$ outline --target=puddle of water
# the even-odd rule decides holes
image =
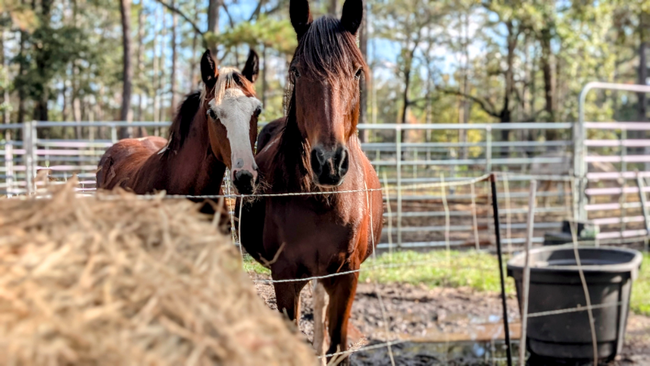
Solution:
[[[482,324],[472,324],[460,332],[442,332],[436,329],[428,329],[424,336],[414,338],[408,337],[405,339],[421,342],[461,342],[465,341],[474,342],[479,342],[501,340],[505,339],[504,327],[502,323],[484,323]],[[521,332],[521,323],[510,323],[509,327],[511,339],[519,339]]]

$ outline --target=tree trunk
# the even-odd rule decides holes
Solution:
[[[364,16],[362,21],[359,39],[360,49],[363,56],[364,60],[368,61],[367,47],[368,43],[368,24],[369,8],[367,5],[367,0],[363,0],[364,12]],[[368,122],[367,118],[368,100],[368,82],[369,78],[366,74],[362,79],[360,83],[360,118],[359,122],[366,125]],[[364,129],[360,131],[359,135],[361,142],[366,142],[368,131]]]
[[[0,101],[0,105],[6,104],[6,108],[2,111],[2,124],[9,124],[11,119],[9,107],[10,103],[11,104],[9,88],[9,60],[5,56],[4,50],[5,38],[5,32],[3,29],[2,34],[2,38],[0,41],[0,64],[3,66],[5,74],[4,77],[4,83],[5,87],[3,89],[2,96],[2,100]],[[6,134],[9,136],[9,133]]]
[[[336,16],[337,14],[337,0],[330,0],[328,8],[328,13],[329,15]]]
[[[67,121],[69,120],[68,115],[69,106],[68,91],[68,87],[67,82],[65,79],[63,82],[63,86],[61,91],[62,101],[63,102],[62,109],[62,117],[63,121]]]
[[[646,54],[648,42],[647,41],[646,16],[648,14],[642,12],[639,16],[639,34],[640,38],[639,51],[638,84],[646,85],[648,76],[647,59],[647,54]],[[637,116],[638,122],[647,122],[647,93],[638,93],[638,105]],[[644,148],[636,148],[633,154],[645,154],[650,153],[650,149],[648,147]],[[631,138],[644,138],[646,135],[646,131],[634,131],[637,133]],[[646,171],[650,167],[650,164],[646,162],[645,167]]]
[[[209,0],[208,13],[208,32],[212,32],[215,36],[219,34],[219,13],[222,2],[222,0]],[[213,56],[214,61],[218,66],[217,48],[217,44],[210,44],[210,50]]]
[[[82,107],[81,105],[82,103],[79,97],[79,92],[80,86],[79,77],[80,71],[77,65],[77,60],[73,60],[71,64],[71,73],[72,77],[71,80],[72,90],[71,99],[73,119],[76,122],[80,122],[83,118]],[[72,13],[71,17],[73,26],[77,28],[77,11],[78,9],[76,0],[72,0]],[[78,140],[82,138],[82,130],[81,126],[75,126],[74,130],[75,136]]]
[[[166,45],[164,41],[166,37],[167,33],[166,22],[166,10],[164,7],[162,10],[162,22],[161,39],[160,46],[161,50],[160,52],[159,69],[160,75],[158,80],[159,84],[158,89],[160,94],[159,97],[159,112],[158,121],[162,121],[166,120],[166,114],[165,101],[167,93],[166,92],[165,69],[166,71],[166,57],[165,55]]]
[[[190,84],[188,90],[193,91],[197,84],[195,79],[196,75],[196,71],[198,63],[197,61],[196,52],[198,45],[198,39],[199,35],[197,32],[193,32],[192,49],[192,55],[190,63],[190,75],[189,82]],[[199,7],[200,1],[196,0],[195,2],[194,17],[193,22],[198,25],[199,19]]]
[[[49,90],[44,87],[40,94],[39,98],[36,103],[34,110],[34,120],[39,121],[49,121],[48,104],[49,94]]]
[[[262,106],[266,106],[267,83],[267,47],[263,45],[262,60],[262,77],[261,84],[262,82],[261,91],[261,96]]]
[[[153,66],[151,95],[152,105],[152,118],[154,122],[158,122],[159,96],[159,65],[160,61],[158,57],[158,41],[159,33],[156,29],[154,32],[153,45],[153,55],[152,60]],[[156,19],[155,17],[156,25],[160,23],[159,11],[156,11]]]
[[[530,96],[528,109],[532,118],[534,119],[534,104],[536,96],[536,89],[537,84],[536,81],[536,74],[537,70],[536,61],[537,60],[536,53],[536,47],[533,47],[532,58],[531,56],[529,75],[530,83],[529,94]],[[530,122],[535,122],[534,120]]]
[[[26,97],[25,86],[21,86],[18,90],[19,101],[17,122],[21,123],[25,122],[25,105]],[[19,51],[20,61],[18,75],[22,77],[25,71],[24,52],[25,54],[26,39],[27,35],[26,32],[20,31],[20,44]]]
[[[507,47],[508,45],[507,64],[507,68],[505,72],[505,92],[502,110],[500,114],[500,123],[510,123],[512,120],[512,113],[510,103],[510,99],[514,91],[514,73],[513,69],[515,49],[516,49],[518,35],[514,31],[514,26],[511,20],[505,23],[508,31]],[[509,141],[510,133],[509,129],[503,129],[501,132],[501,137],[502,141]],[[508,152],[504,150],[502,152],[504,156],[508,156]]]
[[[401,123],[406,125],[407,119],[407,113],[410,102],[408,97],[408,93],[410,88],[410,84],[411,72],[410,66],[407,65],[404,73],[405,83],[402,99],[403,103],[401,118]]]
[[[463,30],[462,34],[463,40],[462,48],[463,46],[464,61],[462,71],[462,90],[464,94],[469,95],[469,79],[468,81],[469,68],[469,11],[466,11],[462,16],[461,22]],[[461,102],[460,111],[459,122],[463,124],[467,124],[469,120],[469,102],[467,98],[463,98]],[[467,143],[467,131],[464,129],[459,129],[459,139],[461,143]],[[462,158],[467,160],[468,154],[468,148],[462,148]]]
[[[4,28],[1,33],[0,44],[0,65],[2,65],[3,71],[8,75],[8,71],[4,55],[4,43],[5,33]],[[5,75],[1,75],[3,78],[3,85],[6,85],[2,89],[2,93],[0,96],[0,107],[4,107],[5,103],[8,103],[7,85],[8,77]],[[2,114],[2,123],[5,124],[9,121],[3,109]]]
[[[177,57],[177,42],[176,44],[177,27],[178,21],[176,12],[172,12],[172,28],[171,32],[172,34],[171,38],[172,58],[171,77],[170,84],[171,98],[170,107],[170,111],[169,115],[173,118],[175,112],[177,100],[176,99],[176,91]],[[175,6],[175,0],[171,0],[172,6]]]
[[[647,66],[647,54],[646,56],[647,42],[641,40],[639,47],[639,56],[638,79],[638,84],[645,85],[648,77]],[[646,93],[638,93],[638,105],[637,116],[638,122],[647,122],[647,97]]]
[[[137,68],[138,81],[139,89],[138,96],[137,119],[139,121],[143,121],[144,105],[144,89],[141,84],[141,78],[144,73],[144,24],[145,20],[144,15],[144,8],[145,7],[141,6],[139,11],[138,22],[138,37],[137,60],[138,65]]]
[[[131,0],[120,0],[120,8],[123,36],[123,85],[122,102],[120,119],[129,123],[132,121],[131,103],[132,85],[132,79],[131,50],[130,27]],[[124,128],[120,130],[120,138],[126,138],[132,135],[131,128]]]
[[[555,87],[553,80],[551,61],[552,54],[551,45],[551,36],[550,29],[546,28],[541,31],[541,46],[542,52],[540,61],[543,74],[545,102],[546,120],[548,122],[555,122],[555,105],[554,103]]]
[[[79,122],[82,120],[81,103],[79,96],[79,87],[78,76],[79,70],[75,61],[72,64],[72,75],[71,82],[72,86],[71,97],[71,103],[73,119],[74,122]],[[81,139],[81,131],[80,126],[75,126],[75,138]]]
[[[49,95],[49,81],[47,77],[48,61],[50,57],[49,51],[43,48],[39,45],[34,45],[35,51],[34,57],[37,71],[42,80],[41,88],[38,92],[36,98],[36,105],[34,111],[34,120],[49,121],[48,105]],[[50,24],[51,9],[53,0],[41,0],[41,11],[40,15],[41,27],[48,28]]]

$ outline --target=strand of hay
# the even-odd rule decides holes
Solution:
[[[250,280],[243,271],[236,249],[199,214],[190,201],[137,200],[125,193],[120,201],[76,197],[73,188],[76,182],[72,181],[52,192],[52,199],[0,200],[0,365],[83,365],[132,366],[185,365],[315,365],[315,359],[309,347],[288,329],[281,317],[267,308],[257,296]]]

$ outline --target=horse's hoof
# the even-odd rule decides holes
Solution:
[[[348,325],[348,332],[347,336],[348,342],[349,347],[357,347],[362,346],[368,343],[368,341],[361,331],[350,322]]]

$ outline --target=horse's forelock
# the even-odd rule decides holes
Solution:
[[[338,19],[329,16],[325,16],[314,21],[300,40],[293,61],[303,62],[309,72],[316,76],[331,80],[344,76],[351,76],[356,70],[352,67],[359,66],[367,70],[367,66],[356,42],[356,37],[345,28]]]

